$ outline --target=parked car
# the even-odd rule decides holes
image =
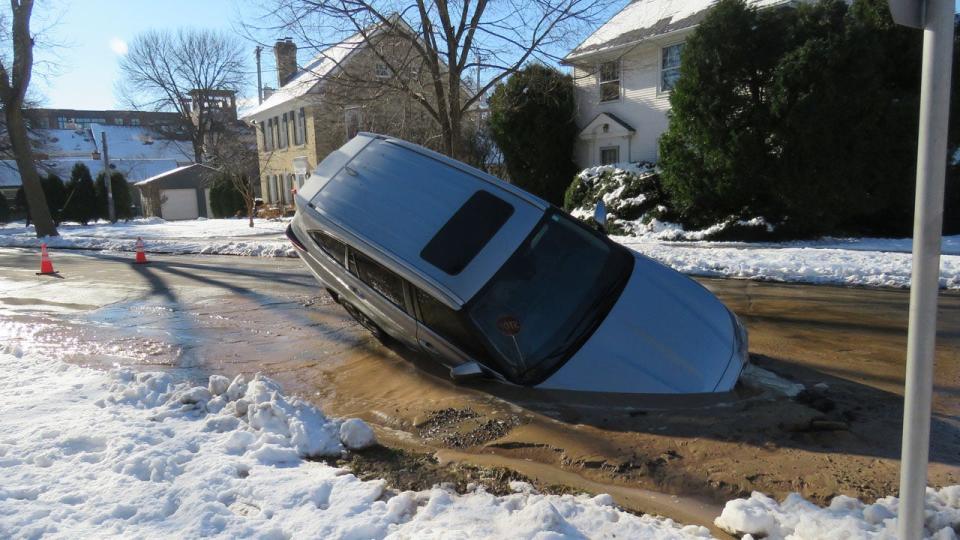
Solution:
[[[287,233],[303,262],[345,310],[381,339],[394,339],[413,349],[423,351],[449,367],[454,379],[485,375],[519,385],[566,390],[641,393],[701,393],[729,391],[735,384],[747,360],[747,334],[741,323],[713,294],[691,279],[618,244],[546,202],[518,188],[457,161],[404,141],[363,132],[324,159],[296,196],[296,213]]]

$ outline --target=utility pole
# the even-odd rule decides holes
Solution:
[[[255,48],[256,70],[257,74],[257,82],[258,100],[258,104],[262,104],[263,100],[262,85],[261,60],[262,47],[258,45]]]
[[[900,497],[897,528],[899,540],[910,540],[923,537],[930,438],[931,411],[939,282],[944,190],[947,158],[947,143],[954,30],[954,0],[889,0],[891,13],[898,24],[923,29],[924,35],[921,82],[912,277],[910,301],[900,483]]]
[[[109,163],[106,132],[102,129],[101,134],[102,157],[104,170],[104,178],[107,195],[107,202],[109,221],[114,224],[117,221],[112,188],[112,184]]]
[[[475,54],[477,66],[476,67],[476,92],[479,93],[481,86],[481,64],[485,57],[480,53],[479,46],[475,46]],[[477,130],[481,128],[482,123],[481,119],[482,115],[482,97],[476,101],[478,109],[476,115]]]

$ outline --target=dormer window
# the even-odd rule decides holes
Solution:
[[[616,101],[620,99],[620,63],[618,60],[600,63],[599,70],[600,102]]]

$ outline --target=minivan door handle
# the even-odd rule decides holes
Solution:
[[[420,340],[421,345],[422,345],[426,348],[432,350],[434,350],[434,346],[428,341],[422,340]]]
[[[358,298],[363,299],[364,299],[364,295],[363,294],[357,287],[353,286],[349,286],[349,288]]]

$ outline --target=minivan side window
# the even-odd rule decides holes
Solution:
[[[345,266],[345,244],[325,233],[317,231],[309,232],[310,235],[324,252],[339,263],[340,265]]]
[[[350,271],[354,273],[366,284],[381,294],[400,308],[405,310],[403,287],[403,279],[393,272],[355,249],[350,248]]]
[[[448,307],[428,294],[415,287],[416,300],[419,305],[421,322],[434,332],[475,359],[482,360],[486,357],[483,346],[456,311]]]

